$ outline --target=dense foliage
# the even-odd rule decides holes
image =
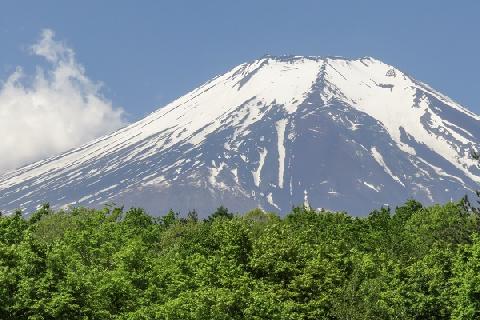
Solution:
[[[0,217],[0,319],[451,319],[480,319],[480,220],[476,213],[468,210],[460,202],[426,208],[413,200],[391,212],[386,209],[377,210],[364,218],[356,218],[343,213],[318,212],[305,208],[297,208],[284,218],[257,209],[242,215],[233,215],[223,207],[202,222],[193,211],[183,218],[172,212],[160,218],[152,218],[139,208],[124,212],[118,208],[99,210],[80,208],[54,212],[46,206],[25,220],[20,214]]]

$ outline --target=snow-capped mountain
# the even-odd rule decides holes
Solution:
[[[312,207],[348,211],[353,214],[364,214],[385,204],[396,205],[411,197],[426,203],[456,200],[474,189],[480,181],[480,172],[469,155],[472,149],[478,149],[480,138],[480,117],[438,92],[391,66],[369,57],[354,60],[334,57],[267,57],[243,64],[203,85],[139,121],[114,133],[55,157],[29,165],[0,177],[0,208],[9,211],[20,207],[28,213],[46,201],[56,207],[70,205],[99,206],[106,202],[143,207],[153,214],[163,214],[170,208],[184,212],[195,207],[204,217],[221,204],[235,211],[244,211],[259,206],[268,210],[287,212],[293,206],[308,202]]]

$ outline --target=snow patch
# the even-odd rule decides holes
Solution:
[[[392,173],[392,172],[386,164],[384,160],[382,155],[377,151],[376,147],[372,147],[371,149],[371,153],[373,157],[376,161],[393,180],[405,187],[404,183],[400,180],[401,179]]]
[[[276,209],[280,209],[275,203],[273,200],[273,197],[271,191],[267,196],[267,202],[271,205],[275,207]]]
[[[278,175],[278,186],[283,189],[284,179],[285,154],[285,144],[284,146],[285,132],[288,119],[283,119],[276,122],[277,140],[277,146],[279,158],[278,159],[279,166]]]
[[[379,192],[381,189],[381,188],[369,183],[365,181],[363,181],[363,184],[369,188],[375,191],[375,192]]]
[[[264,165],[266,156],[267,156],[268,152],[269,151],[265,148],[263,148],[262,151],[259,152],[259,164],[257,168],[254,172],[252,172],[254,180],[254,183],[256,187],[259,187],[261,180],[261,171]]]

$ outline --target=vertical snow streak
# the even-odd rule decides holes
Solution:
[[[400,180],[400,178],[393,174],[393,173],[386,164],[384,160],[382,155],[380,154],[376,148],[377,147],[372,147],[371,149],[371,153],[373,157],[379,165],[383,167],[384,171],[395,181],[402,185],[404,187],[405,187],[404,183]]]
[[[288,120],[287,119],[283,119],[276,122],[277,140],[277,145],[279,157],[278,162],[279,160],[279,167],[278,184],[280,188],[283,188],[284,182],[284,175],[285,153],[285,147],[284,142],[286,125]]]
[[[266,148],[262,148],[264,149],[259,153],[259,164],[257,170],[253,172],[254,184],[255,182],[256,187],[259,187],[261,180],[261,171],[264,165],[265,159],[268,153],[268,151]]]

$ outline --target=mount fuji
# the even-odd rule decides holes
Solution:
[[[312,207],[346,211],[356,215],[362,215],[385,204],[394,206],[412,197],[426,204],[456,200],[473,191],[480,182],[480,172],[470,155],[471,151],[480,149],[480,117],[423,83],[395,68],[373,58],[349,59],[337,57],[268,56],[243,64],[222,75],[218,76],[139,121],[108,135],[57,156],[37,162],[0,176],[0,208],[8,212],[20,208],[28,213],[47,201],[55,208],[71,205],[97,207],[111,201],[119,205],[143,207],[153,214],[162,214],[171,208],[181,213],[194,208],[204,217],[222,204],[232,211],[244,211],[257,207],[282,213],[289,211],[294,206],[306,203]]]

